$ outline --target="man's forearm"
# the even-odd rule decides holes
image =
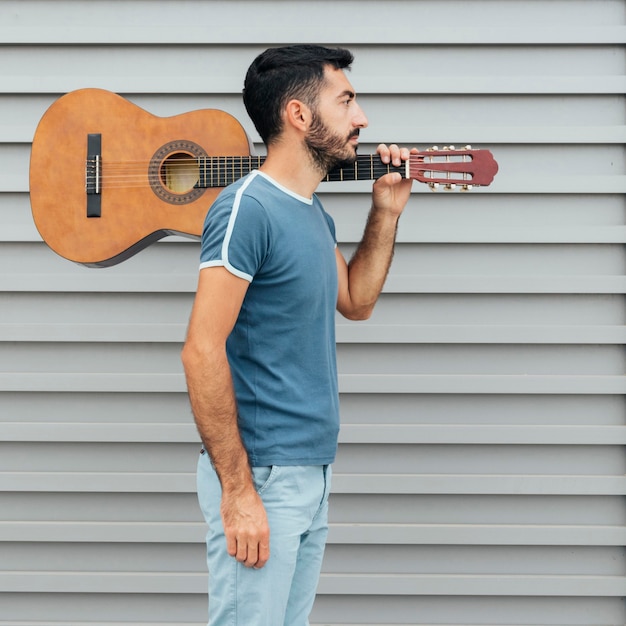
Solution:
[[[369,316],[380,294],[389,271],[393,257],[398,223],[398,216],[372,208],[369,214],[363,236],[357,248],[348,265],[350,293],[353,302],[368,311]]]
[[[237,417],[237,407],[229,365],[225,356],[219,357],[199,359],[194,363],[186,362],[185,367],[188,388],[191,405],[198,431],[225,491],[238,491],[252,485],[250,466],[247,455],[241,439]]]

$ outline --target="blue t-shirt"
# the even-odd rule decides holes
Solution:
[[[225,189],[208,212],[203,231],[200,268],[223,266],[232,273],[250,282],[238,319],[227,341],[227,352],[237,398],[240,432],[252,466],[331,464],[335,458],[339,426],[339,410],[335,340],[335,313],[338,286],[335,252],[336,244],[334,221],[324,210],[318,198],[307,199],[291,192],[257,170]]]

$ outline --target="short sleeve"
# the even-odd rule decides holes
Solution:
[[[258,201],[243,193],[238,193],[233,196],[229,194],[220,196],[208,213],[203,230],[200,263],[200,268],[215,266],[223,266],[232,273],[251,282],[270,251],[270,226],[265,209]]]

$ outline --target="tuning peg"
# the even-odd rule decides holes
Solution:
[[[446,184],[444,188],[448,191],[454,190],[456,188],[456,184],[452,183],[448,183],[450,184]]]
[[[435,192],[438,190],[439,186],[439,184],[434,182],[432,182],[428,183],[428,185],[431,190],[431,191]]]
[[[454,150],[456,149],[454,145],[450,145],[449,148],[450,150]]]
[[[472,150],[472,146],[468,144],[469,145],[467,145],[463,148],[466,150]]]
[[[472,190],[473,186],[474,185],[468,184],[464,184],[466,185],[462,185],[461,190],[462,192],[466,192]]]

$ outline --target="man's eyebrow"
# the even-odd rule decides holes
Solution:
[[[352,99],[356,98],[356,93],[350,90],[345,90],[337,96],[337,99],[342,99],[340,98],[348,97]]]

